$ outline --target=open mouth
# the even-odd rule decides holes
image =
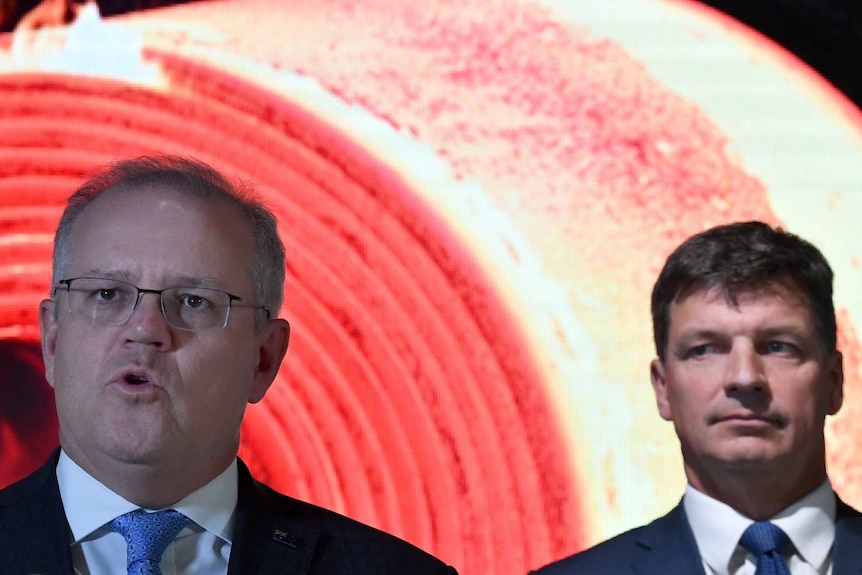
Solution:
[[[127,374],[124,378],[124,382],[134,385],[144,384],[149,383],[149,379],[145,375],[132,374]]]

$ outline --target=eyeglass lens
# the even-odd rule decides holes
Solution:
[[[219,328],[223,328],[227,323],[230,308],[231,296],[224,291],[197,287],[174,287],[159,291],[141,289],[124,281],[105,278],[77,278],[68,282],[69,307],[72,314],[98,325],[122,325],[130,319],[136,308],[140,299],[145,295],[151,293],[160,295],[160,305],[167,323],[174,328],[195,331]]]

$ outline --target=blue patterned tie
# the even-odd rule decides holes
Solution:
[[[784,548],[790,543],[788,536],[777,526],[769,522],[755,522],[747,528],[740,539],[740,544],[758,559],[755,575],[792,575],[781,553]]]
[[[127,575],[162,575],[159,563],[167,547],[176,536],[191,520],[176,510],[171,510],[148,513],[141,509],[117,517],[111,523],[111,527],[125,538],[127,545]]]

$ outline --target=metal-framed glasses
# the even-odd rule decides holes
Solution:
[[[179,330],[198,331],[221,329],[227,326],[232,308],[243,307],[264,311],[268,320],[271,312],[266,307],[245,301],[238,296],[216,289],[192,286],[173,287],[160,290],[144,289],[118,279],[98,277],[80,277],[60,280],[54,290],[63,289],[68,292],[68,307],[71,315],[101,326],[121,326],[129,320],[138,306],[144,294],[159,295],[161,311],[168,325]]]

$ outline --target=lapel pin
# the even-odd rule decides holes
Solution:
[[[275,529],[273,535],[273,540],[288,546],[292,548],[298,548],[302,546],[302,541],[297,538],[289,533],[285,531],[279,529]]]

